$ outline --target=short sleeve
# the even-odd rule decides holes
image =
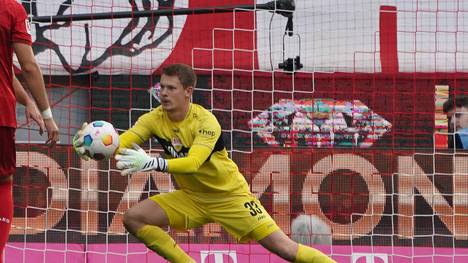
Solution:
[[[30,28],[30,23],[28,18],[26,12],[21,4],[17,3],[14,3],[11,12],[13,13],[14,19],[15,20],[13,24],[12,35],[12,42],[19,42],[31,45],[32,42]]]
[[[212,150],[214,149],[216,144],[218,140],[221,135],[221,129],[220,125],[214,116],[211,116],[205,120],[201,122],[196,132],[196,134],[195,138],[193,142],[194,146],[196,144],[205,146]]]

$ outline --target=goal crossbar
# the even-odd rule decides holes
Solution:
[[[74,14],[64,15],[42,16],[31,17],[31,22],[45,23],[62,22],[93,20],[116,19],[127,18],[150,17],[185,15],[212,14],[218,13],[243,12],[255,10],[274,11],[284,16],[291,17],[295,9],[294,0],[276,0],[264,4],[242,5],[220,6],[216,7],[194,8],[161,9],[155,10],[131,11],[92,13]]]

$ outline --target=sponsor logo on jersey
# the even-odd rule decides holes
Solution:
[[[202,129],[200,129],[199,132],[201,135],[213,137],[216,134],[215,131],[208,130]]]

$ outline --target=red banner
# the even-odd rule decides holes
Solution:
[[[358,242],[386,245],[389,239],[393,239],[394,244],[405,245],[407,241],[416,240],[422,245],[428,245],[425,234],[432,233],[439,237],[437,243],[443,246],[447,240],[463,247],[468,237],[468,228],[465,223],[468,216],[468,202],[466,196],[468,189],[468,156],[460,154],[455,155],[382,150],[290,149],[266,148],[256,150],[252,153],[233,153],[233,158],[249,182],[253,193],[257,195],[285,232],[289,233],[292,219],[303,213],[316,215],[331,226],[334,239],[339,242]],[[114,163],[78,160],[69,147],[61,147],[49,152],[43,152],[48,148],[37,148],[21,145],[17,154],[19,168],[15,177],[15,215],[12,236],[19,238],[25,233],[41,239],[46,232],[57,231],[57,242],[66,231],[70,231],[67,238],[80,242],[80,236],[86,234],[89,240],[97,242],[102,234],[115,235],[117,241],[125,233],[121,221],[123,212],[139,201],[151,195],[174,190],[170,176],[156,172],[137,174],[131,177],[122,177],[115,168]],[[197,235],[198,242],[219,243],[233,241],[216,225],[208,225],[203,228],[175,235],[182,241]]]

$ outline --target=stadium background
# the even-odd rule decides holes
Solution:
[[[43,71],[54,113],[61,129],[61,144],[52,150],[44,147],[34,127],[25,125],[21,107],[18,108],[18,169],[15,179],[15,217],[10,242],[12,251],[28,251],[28,243],[103,244],[137,242],[134,238],[126,235],[120,222],[122,214],[129,206],[146,197],[175,188],[165,174],[143,173],[131,178],[121,177],[112,162],[82,162],[70,147],[71,137],[83,121],[100,120],[111,121],[118,130],[125,130],[142,114],[159,104],[148,90],[158,82],[161,67],[173,63],[185,63],[194,66],[200,78],[192,101],[211,109],[221,122],[224,138],[231,155],[265,206],[288,234],[292,219],[301,213],[316,214],[333,227],[333,245],[366,246],[423,247],[466,248],[467,228],[467,156],[462,152],[446,149],[447,133],[440,112],[440,101],[448,96],[466,93],[468,88],[467,61],[468,4],[463,1],[305,1],[296,1],[294,36],[283,37],[286,17],[265,11],[236,12],[219,14],[86,21],[66,23],[37,23],[32,26],[33,48]],[[189,1],[122,1],[106,2],[54,1],[23,2],[23,6],[34,16],[144,10],[150,5],[162,9],[171,7],[190,8],[215,6],[212,1],[193,0]],[[187,233],[176,233],[176,240],[183,244],[230,244],[235,242],[217,226],[210,225]],[[300,54],[304,67],[293,74],[278,68],[277,63]],[[249,4],[253,1],[216,1],[216,5]],[[340,126],[333,139],[323,124]],[[157,153],[158,147],[150,142],[146,148]],[[316,124],[318,130],[304,128],[306,123]],[[37,249],[43,256],[47,248]],[[435,249],[428,258],[437,256]]]

